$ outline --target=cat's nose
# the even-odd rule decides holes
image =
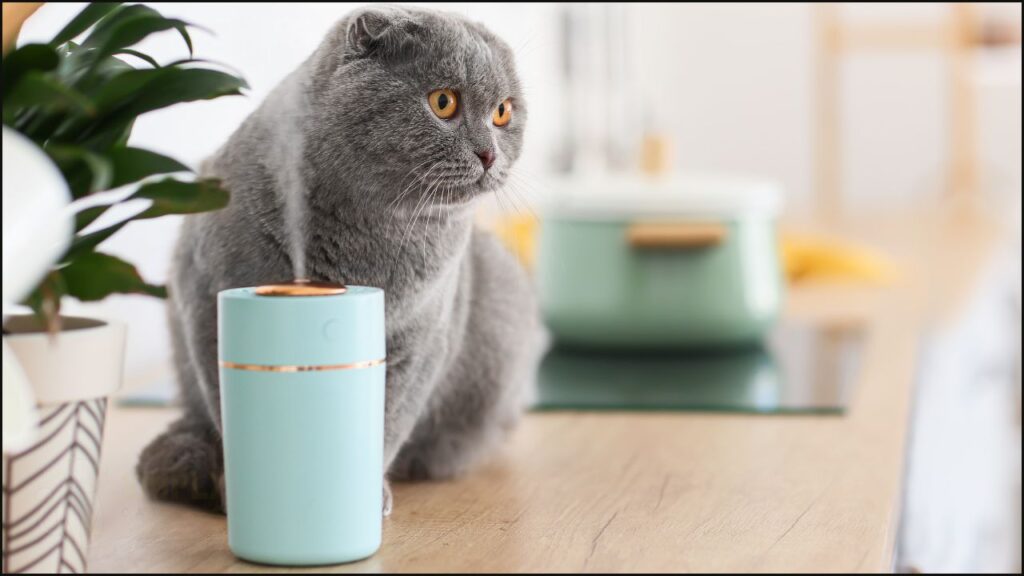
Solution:
[[[486,149],[486,150],[475,153],[480,159],[483,166],[486,171],[493,165],[495,160],[495,156],[494,151],[490,149]]]

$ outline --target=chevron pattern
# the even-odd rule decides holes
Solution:
[[[107,402],[105,398],[40,407],[40,440],[22,453],[3,456],[3,491],[2,552],[4,573],[82,573],[86,571],[86,560],[93,509],[92,503],[97,479]]]

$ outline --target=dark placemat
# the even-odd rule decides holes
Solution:
[[[696,352],[617,353],[609,351],[585,351],[554,348],[543,360],[538,378],[539,386],[535,410],[666,410],[746,412],[753,413],[840,413],[845,409],[860,361],[863,337],[859,328],[780,324],[763,343],[739,349]]]

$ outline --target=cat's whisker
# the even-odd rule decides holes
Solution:
[[[418,184],[425,180],[433,171],[442,165],[443,161],[438,161],[433,164],[422,174],[409,183],[396,198],[390,202],[388,210],[390,213],[387,223],[387,227],[390,227],[398,211],[398,204],[416,189]],[[399,245],[399,253],[404,246],[406,236],[414,224],[414,220],[410,219],[403,231]],[[400,260],[395,258],[393,265],[389,267],[389,278],[394,274],[395,268]],[[433,159],[428,159],[415,167],[409,172],[411,173],[418,168],[431,161]],[[418,208],[421,197],[415,206]],[[392,205],[395,209],[391,209]]]
[[[451,200],[454,194],[455,183],[451,183],[447,188],[444,199],[445,203],[445,211],[451,210]],[[449,227],[450,221],[447,217],[443,224],[443,232],[447,232]]]
[[[510,202],[513,200],[511,192],[515,182],[510,180],[506,171],[505,179],[502,183],[502,186],[498,190],[500,191],[508,197]]]
[[[439,190],[446,183],[443,179],[439,179],[437,185],[428,191],[428,207],[426,214],[429,218],[434,208],[442,208],[435,203],[435,199]],[[424,263],[426,263],[428,244],[427,238],[425,237],[423,242],[421,242],[421,253],[424,259]],[[436,218],[435,226],[440,220],[440,212]],[[440,244],[440,234],[438,234],[436,238]]]
[[[443,213],[445,209],[444,204],[444,192],[442,192],[440,196],[441,201],[437,205],[438,214],[436,219],[435,226],[437,246],[441,246],[442,234],[442,227]],[[445,189],[449,188],[449,185],[445,185]]]
[[[510,178],[505,182],[509,186],[509,190],[518,199],[534,219],[539,219],[539,217],[533,208],[528,198],[528,193],[523,190],[525,184],[518,175],[513,172],[509,172]]]
[[[517,45],[513,50],[517,60],[522,61],[528,56],[532,55],[536,50],[538,48],[542,46],[546,48],[551,46],[551,42],[536,42],[539,37],[538,32],[534,32],[522,42]]]
[[[405,182],[416,170],[429,163],[434,159],[432,158],[427,158],[427,159],[415,166],[408,172],[402,177],[401,182]],[[426,173],[415,178],[413,180],[409,185],[411,185],[417,181],[423,178],[424,175],[429,173],[433,168],[440,164],[439,160],[435,165],[433,165],[427,169]],[[403,193],[406,189],[410,186],[405,186]]]
[[[512,245],[518,247],[523,245],[522,239],[523,241],[522,230],[518,225],[506,223],[506,234],[511,234],[512,246],[507,247],[515,253],[518,249],[513,250]],[[517,215],[521,218],[524,216],[518,206],[513,202],[511,196],[508,199],[515,209]],[[497,199],[501,197],[501,190],[499,190],[499,194],[496,195]],[[515,254],[518,260],[519,255]]]
[[[495,199],[499,205],[500,209],[504,216],[508,216],[512,214],[512,213],[505,204],[500,189],[495,191]]]
[[[449,205],[449,207],[454,199],[455,190],[454,192],[454,185],[449,187],[449,191],[448,196],[446,200]]]
[[[510,171],[510,175],[519,185],[522,190],[527,194],[527,198],[540,196],[542,197],[548,195],[547,185],[539,183],[537,177],[523,173],[521,173],[518,168]]]
[[[510,224],[506,222],[506,227],[505,234],[511,234],[512,245],[515,246],[522,246],[522,239],[521,234],[518,226]],[[522,215],[517,206],[516,209],[516,213],[521,217]],[[500,198],[501,194],[501,190],[499,190],[495,198]],[[511,252],[512,246],[508,246],[507,246]],[[511,198],[508,199],[511,203]]]
[[[425,266],[427,263],[427,258],[426,253],[429,242],[429,232],[424,229],[424,234],[422,239],[419,243],[421,248],[421,256]],[[428,194],[426,209],[426,214],[428,217],[433,207],[433,196]]]
[[[547,195],[550,191],[545,181],[532,172],[520,166],[515,166],[510,172],[511,175],[516,178],[524,184],[533,187],[542,195]]]
[[[504,196],[512,207],[514,211],[517,216],[523,216],[520,208],[515,201],[515,198],[509,193],[510,189],[509,187],[510,182],[506,181],[504,185],[498,189],[498,194]]]
[[[404,189],[403,193],[407,194],[415,189],[418,184],[422,184],[426,179],[428,177],[432,175],[436,178],[445,176],[444,172],[445,170],[445,160],[441,159],[433,164],[419,177]],[[440,172],[436,173],[433,171],[440,168]]]
[[[440,161],[430,167],[424,175],[420,177],[417,181],[407,186],[400,196],[399,199],[406,197],[417,189],[417,182],[421,182],[433,172],[433,170],[441,166],[442,162]],[[389,225],[390,227],[390,222],[398,211],[396,206],[396,209],[391,211],[391,214],[389,218]],[[423,199],[422,195],[414,207],[414,213],[419,206]],[[412,226],[415,219],[411,218],[408,227]]]
[[[402,182],[411,175],[418,169],[424,165],[432,161],[434,157],[428,157],[422,162],[418,164],[411,169],[402,177]]]
[[[387,210],[391,211],[393,207],[396,208],[398,203],[410,193],[418,183],[422,182],[433,170],[442,165],[442,161],[438,161],[432,165],[421,175],[405,186],[398,196],[389,203]],[[430,158],[411,170],[409,174],[410,174],[418,168],[431,161]],[[408,175],[402,179],[408,177]]]
[[[515,184],[510,190],[529,214],[531,216],[535,219],[539,219],[539,216],[533,208],[529,200],[519,184]]]
[[[539,221],[539,217],[531,206],[529,201],[523,197],[520,188],[524,185],[520,180],[522,178],[510,171],[508,175],[517,178],[505,180],[509,186],[508,190],[516,195],[527,209],[535,221]],[[512,226],[511,231],[513,244],[517,247],[517,251],[521,250],[525,243],[523,242],[525,232],[520,226]],[[527,255],[518,253],[516,255],[522,262],[522,258]]]
[[[502,192],[507,199],[509,203],[512,207],[515,215],[521,218],[524,216],[523,212],[512,194],[510,194],[508,190],[503,190]]]
[[[399,245],[399,254],[404,249],[406,238],[414,225],[419,208],[426,198],[426,193],[424,192],[417,201],[403,231]],[[427,189],[438,181],[436,179],[428,185],[426,189]]]
[[[418,178],[403,189],[387,206],[386,211],[390,213],[388,223],[389,225],[399,210],[399,205],[415,188],[418,183],[428,176],[431,170],[429,168],[426,173]],[[435,165],[430,168],[433,169]]]
[[[420,213],[431,205],[431,200],[432,190],[438,186],[443,182],[443,175],[435,179],[425,190],[416,206],[407,226],[400,248],[404,246],[406,238],[413,228]]]

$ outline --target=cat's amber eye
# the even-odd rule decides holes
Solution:
[[[428,100],[431,108],[435,115],[442,119],[448,119],[455,115],[458,107],[458,102],[456,94],[451,89],[441,89],[432,91],[428,96]]]
[[[510,99],[506,99],[495,108],[492,115],[494,125],[501,127],[507,125],[511,119],[512,113],[512,104]]]

